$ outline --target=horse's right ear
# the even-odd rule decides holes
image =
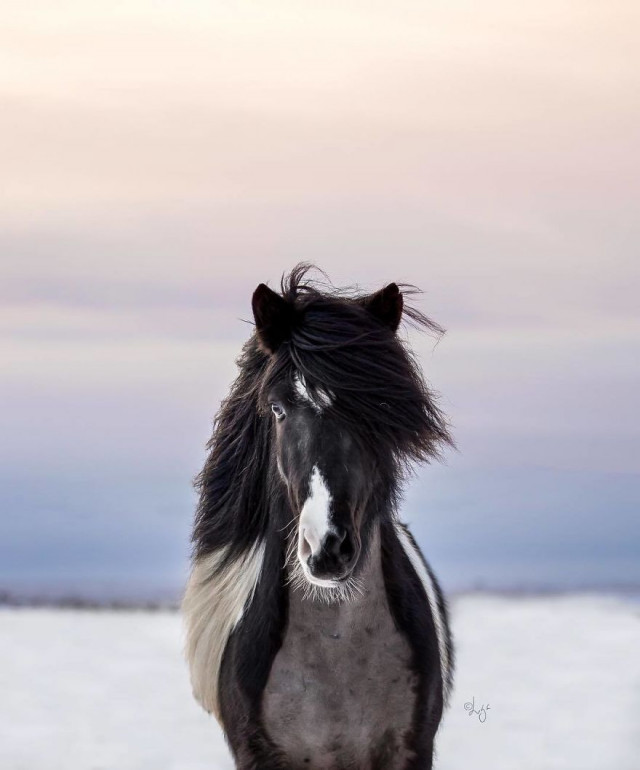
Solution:
[[[254,291],[252,299],[252,306],[258,339],[262,350],[269,354],[275,353],[282,343],[287,340],[290,336],[294,313],[292,305],[281,296],[262,283]]]

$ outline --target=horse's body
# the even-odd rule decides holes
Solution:
[[[414,364],[395,335],[402,311],[402,296],[394,284],[372,296],[351,298],[323,294],[303,281],[304,269],[293,271],[282,298],[261,285],[253,296],[257,330],[239,362],[240,374],[217,419],[210,455],[200,478],[201,497],[194,534],[194,566],[183,604],[188,634],[187,651],[195,697],[222,722],[238,767],[244,770],[405,770],[431,767],[434,738],[451,681],[452,653],[445,605],[436,580],[395,512],[402,469],[410,459],[427,459],[449,435]]]

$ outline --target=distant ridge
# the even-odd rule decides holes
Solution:
[[[171,610],[177,610],[180,603],[178,599],[153,600],[147,599],[91,598],[92,597],[70,595],[52,596],[32,594],[23,595],[6,591],[0,591],[0,607],[73,609],[121,611],[134,610],[152,611]]]

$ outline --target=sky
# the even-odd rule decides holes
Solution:
[[[260,281],[274,285],[300,259],[317,263],[337,285],[356,283],[369,290],[400,280],[423,288],[419,307],[448,330],[441,341],[406,332],[452,424],[458,448],[411,480],[402,512],[447,589],[640,583],[640,415],[639,220],[640,51],[636,39],[640,10],[635,2],[574,0],[526,2],[294,2],[27,2],[6,4],[0,33],[0,257],[3,266],[0,287],[0,590],[147,596],[178,592],[187,573],[194,476],[202,464],[214,414],[234,375],[234,360],[251,329],[250,295]]]

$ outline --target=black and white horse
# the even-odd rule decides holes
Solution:
[[[216,419],[209,455],[198,481],[200,500],[195,519],[193,568],[182,605],[187,628],[187,654],[195,698],[222,723],[238,768],[245,770],[383,770],[431,768],[435,735],[451,685],[452,653],[445,602],[435,578],[397,512],[401,483],[412,461],[429,461],[449,439],[445,423],[414,359],[396,334],[403,312],[417,324],[438,328],[413,308],[403,306],[403,294],[395,283],[365,297],[321,288],[307,277],[308,266],[300,265],[283,281],[280,295],[261,283],[252,297],[256,330],[238,360],[239,374]]]

